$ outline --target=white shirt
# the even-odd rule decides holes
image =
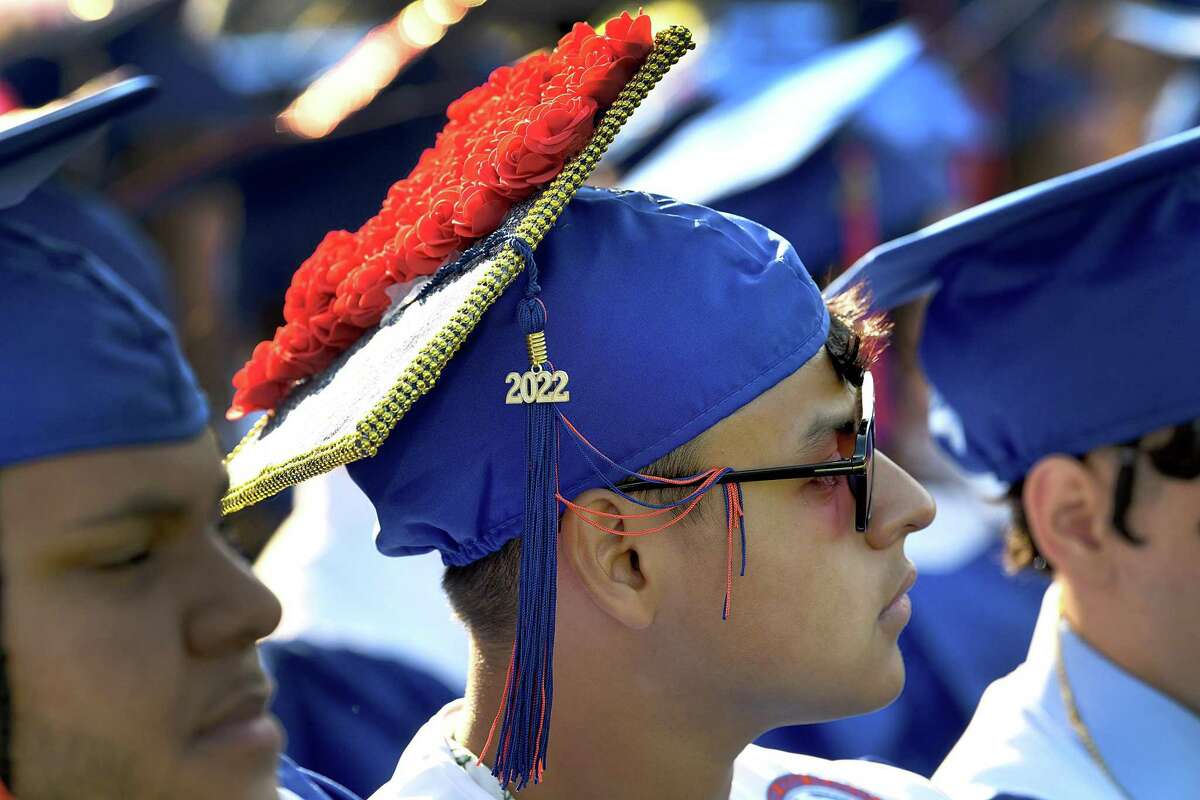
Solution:
[[[1003,793],[1045,800],[1125,800],[1126,794],[1134,800],[1200,796],[1200,717],[1115,665],[1075,634],[1058,614],[1060,592],[1056,584],[1047,591],[1026,661],[1017,670],[988,687],[966,732],[934,776],[934,784],[958,800],[986,800]],[[1056,673],[1056,637],[1062,631],[1063,663],[1078,710],[1102,757],[1121,787],[1114,786],[1076,736],[1069,723]]]
[[[735,761],[730,800],[885,800],[948,800],[924,778],[887,765],[855,761],[831,761],[762,748],[750,745]],[[393,778],[372,796],[371,800],[498,800],[504,795],[488,768],[455,757],[463,749],[452,743],[453,718],[462,707],[459,699],[445,707],[420,730],[402,755]]]

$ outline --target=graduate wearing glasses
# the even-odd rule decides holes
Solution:
[[[1014,522],[1008,541],[1010,567],[1053,576],[1024,664],[986,690],[972,723],[933,779],[952,796],[972,800],[1008,797],[1132,800],[1191,795],[1200,789],[1200,616],[1200,371],[1196,370],[1195,324],[1200,318],[1200,271],[1196,271],[1200,205],[1200,129],[1194,129],[1118,158],[996,199],[875,251],[829,291],[866,284],[882,309],[931,293],[920,350],[924,367],[943,404],[947,451],[967,470],[989,473],[1007,484]]]
[[[580,23],[554,49],[505,68],[449,107],[447,127],[410,176],[394,185],[379,214],[355,232],[334,232],[300,268],[284,301],[284,324],[236,376],[232,415],[270,411],[230,457],[232,512],[343,463],[379,513],[378,549],[390,557],[438,551],[447,565],[444,586],[471,639],[471,671],[466,697],[447,706],[417,734],[378,797],[495,798],[518,792],[537,798],[938,798],[923,778],[882,764],[828,761],[750,746],[768,728],[862,713],[890,703],[904,684],[904,666],[896,641],[911,612],[906,593],[916,575],[903,553],[905,538],[929,524],[935,510],[926,491],[875,449],[871,364],[884,332],[849,299],[827,306],[791,245],[757,223],[665,197],[581,187],[616,130],[668,67],[691,46],[686,30],[671,27],[652,38],[649,18],[624,15],[597,31]]]

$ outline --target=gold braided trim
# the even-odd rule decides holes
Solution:
[[[265,469],[253,478],[230,489],[222,500],[222,512],[227,515],[249,507],[299,483],[363,458],[374,456],[398,421],[437,381],[445,365],[460,348],[488,308],[525,268],[523,258],[508,244],[494,258],[480,282],[442,328],[403,371],[386,397],[356,424],[356,431]],[[604,114],[587,145],[542,192],[518,224],[515,232],[534,250],[554,224],[564,207],[588,178],[622,126],[670,68],[695,46],[690,31],[682,26],[672,26],[656,34],[654,46],[645,61]],[[227,464],[259,437],[268,420],[264,416],[225,459]]]

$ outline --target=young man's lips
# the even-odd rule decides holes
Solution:
[[[907,571],[900,587],[893,597],[880,613],[881,617],[897,608],[901,602],[906,598],[908,592],[916,582],[917,574],[916,568],[909,564]]]
[[[237,695],[221,706],[219,711],[197,731],[194,738],[195,744],[206,747],[262,750],[266,749],[281,750],[283,745],[282,729],[278,722],[267,710],[271,691],[266,687],[257,687]]]

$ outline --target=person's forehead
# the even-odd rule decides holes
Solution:
[[[224,472],[215,441],[207,431],[186,442],[84,451],[7,467],[0,474],[0,529],[19,529],[32,527],[40,531],[69,528],[85,519],[122,507],[134,499],[157,500],[185,506],[209,496],[224,480]]]
[[[795,438],[806,432],[814,423],[828,424],[830,429],[855,418],[858,412],[858,392],[839,375],[826,351],[822,349],[799,369],[724,421],[708,431],[705,436],[714,443],[722,441],[768,440],[782,436]]]

